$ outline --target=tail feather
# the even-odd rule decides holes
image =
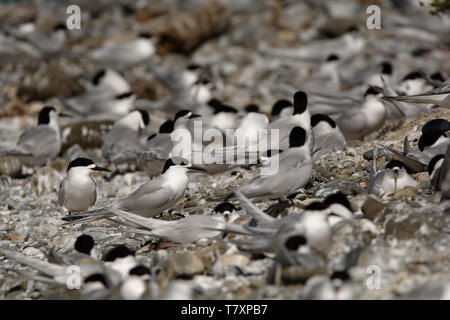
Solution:
[[[107,217],[113,214],[110,209],[111,208],[99,208],[101,209],[96,209],[80,212],[79,213],[63,217],[62,219],[63,221],[67,221],[69,223],[79,223],[93,221]]]
[[[158,219],[148,218],[142,217],[132,213],[116,208],[111,207],[109,210],[116,215],[141,227],[143,227],[150,230],[158,228],[162,226],[166,226],[167,225],[167,221],[157,220]]]
[[[54,280],[54,279],[39,275],[33,272],[26,271],[24,270],[20,270],[9,268],[4,268],[4,270],[11,271],[16,273],[20,276],[27,279],[49,284],[54,285],[66,285],[61,283]]]
[[[239,250],[243,251],[256,253],[269,252],[273,252],[273,250],[270,245],[270,242],[266,239],[260,238],[262,239],[248,239],[250,240],[236,239],[230,240],[230,242],[235,244],[239,246]]]
[[[65,266],[61,266],[43,261],[25,256],[25,255],[12,251],[4,249],[0,249],[0,252],[9,258],[13,259],[34,269],[44,274],[52,277],[56,277],[58,275],[65,274],[66,270]]]
[[[274,218],[265,213],[257,207],[246,197],[239,191],[234,191],[234,195],[240,202],[242,206],[247,212],[248,213],[260,223],[269,223],[276,219],[274,219]]]
[[[2,151],[0,153],[6,156],[32,156],[33,154],[26,150],[18,149],[19,148],[15,149]]]
[[[218,227],[203,227],[203,229],[207,230],[211,230],[220,231],[226,233],[230,233],[242,235],[246,235],[250,236],[253,235],[252,233],[243,226],[235,224],[228,223]]]

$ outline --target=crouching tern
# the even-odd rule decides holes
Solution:
[[[148,137],[143,150],[137,153],[137,163],[139,168],[146,172],[149,176],[151,178],[160,174],[163,168],[165,160],[169,158],[173,145],[171,134],[174,128],[174,124],[172,120],[168,120],[160,126],[158,133],[153,134]]]
[[[125,246],[121,245],[109,249],[103,257],[103,261],[91,256],[95,250],[93,237],[83,234],[77,238],[74,246],[75,252],[63,255],[57,253],[52,249],[48,257],[48,261],[32,258],[20,253],[0,248],[0,253],[11,259],[38,271],[37,273],[14,268],[7,268],[28,279],[45,283],[56,286],[71,287],[81,289],[81,299],[106,299],[118,296],[123,299],[139,299],[146,291],[146,281],[151,271],[139,264],[134,256],[134,252]],[[51,260],[56,262],[49,262]]]
[[[78,222],[94,220],[112,215],[111,207],[145,217],[152,217],[161,213],[166,209],[173,207],[183,196],[189,181],[187,174],[188,170],[197,170],[204,171],[204,169],[193,166],[185,159],[178,157],[172,157],[165,162],[162,173],[158,176],[140,186],[139,188],[127,196],[113,202],[112,206],[78,213],[69,217],[63,218],[63,220],[73,221],[74,219],[87,218],[76,221]]]
[[[426,171],[427,166],[431,159],[437,155],[445,153],[450,143],[450,139],[446,133],[450,128],[450,123],[444,119],[433,119],[425,124],[422,128],[422,134],[419,139],[418,144],[419,150],[413,150],[409,144],[407,135],[404,140],[404,151],[402,152],[389,147],[384,147],[395,155],[393,156],[401,161],[413,172],[421,172]]]
[[[404,163],[397,160],[393,160],[387,163],[385,169],[381,170],[377,172],[376,163],[376,157],[377,151],[375,151],[374,156],[373,163],[370,174],[370,179],[369,194],[374,194],[378,196],[382,196],[388,193],[394,193],[408,186],[417,187],[419,183],[411,176],[410,176]]]
[[[65,256],[56,255],[52,250],[50,257],[59,263],[53,263],[30,257],[20,253],[0,248],[0,252],[8,258],[19,262],[30,267],[40,273],[34,273],[22,270],[12,269],[14,271],[30,279],[46,283],[65,286],[69,284],[71,277],[74,273],[74,267],[78,267],[80,278],[80,285],[89,277],[98,273],[105,273],[105,268],[100,261],[91,257],[90,253],[94,245],[93,241],[87,241],[86,235],[81,235],[75,243],[75,252]],[[118,279],[118,274],[109,273],[113,278]]]
[[[329,116],[322,114],[314,114],[311,118],[311,123],[313,132],[314,140],[314,144],[313,159],[316,164],[322,156],[326,154],[335,149],[338,150],[346,145],[346,142],[344,137],[334,121]]]
[[[309,210],[297,214],[286,216],[280,219],[276,219],[263,212],[249,201],[241,192],[237,191],[234,193],[241,203],[243,208],[257,221],[258,227],[246,227],[228,223],[224,228],[218,228],[224,232],[252,236],[252,239],[232,240],[232,242],[238,244],[243,251],[260,252],[273,252],[277,255],[277,259],[283,266],[296,265],[303,265],[314,264],[318,262],[314,253],[319,253],[323,254],[327,252],[331,237],[331,227],[327,217],[329,217],[328,206],[323,210]]]
[[[113,66],[121,70],[131,67],[149,60],[156,52],[155,43],[151,34],[141,33],[138,38],[129,41],[121,42],[109,42],[98,48],[91,51],[87,54],[87,57],[94,62],[104,65]]]
[[[147,218],[112,207],[110,209],[113,213],[122,218],[127,222],[123,224],[133,228],[126,230],[135,233],[141,233],[165,239],[172,242],[181,243],[193,242],[201,239],[218,237],[222,233],[216,229],[224,228],[226,224],[232,222],[238,218],[239,214],[231,203],[225,202],[216,206],[212,214],[208,215],[190,215],[185,218],[169,221],[151,218]],[[240,230],[239,227],[232,230]],[[234,225],[230,225],[230,228]]]
[[[34,167],[46,165],[51,160],[55,158],[59,154],[61,147],[61,142],[60,131],[58,121],[58,116],[67,116],[64,114],[59,114],[53,106],[45,106],[39,113],[37,126],[29,127],[24,130],[20,136],[15,148],[11,150],[1,151],[5,155],[10,155],[18,157],[22,164],[30,167]]]
[[[369,87],[365,94],[363,103],[360,108],[351,108],[346,111],[336,119],[336,123],[346,139],[360,139],[369,134],[383,127],[386,117],[386,108],[380,99],[381,95],[381,89],[376,87]]]
[[[310,178],[312,173],[313,164],[308,146],[306,144],[307,134],[304,128],[296,126],[292,129],[289,136],[289,148],[276,157],[270,157],[271,161],[262,168],[267,169],[266,174],[261,170],[259,175],[246,184],[237,189],[248,198],[254,198],[281,197],[290,195],[306,185]],[[234,196],[234,193],[227,195],[226,200]],[[278,166],[276,166],[276,161],[278,161]]]
[[[150,123],[150,118],[147,111],[138,109],[131,112],[126,116],[116,121],[109,132],[102,136],[102,154],[109,162],[118,165],[124,163],[135,163],[137,158],[137,154],[142,148],[140,141],[140,132]]]
[[[430,183],[430,187],[432,191],[441,191],[442,199],[450,199],[450,143],[445,154],[446,155],[441,154],[436,156],[432,159],[430,161],[428,168],[431,180]]]
[[[66,177],[61,181],[58,198],[59,204],[65,207],[70,213],[75,212],[79,212],[87,210],[95,204],[97,196],[95,180],[91,176],[94,171],[111,171],[109,170],[98,166],[90,159],[79,157],[70,162],[67,171]]]

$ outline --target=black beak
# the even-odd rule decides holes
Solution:
[[[202,171],[206,172],[207,170],[203,168],[195,166],[191,166],[190,168],[189,166],[189,170],[193,170]]]
[[[188,118],[191,119],[201,117],[201,115],[195,114],[190,114],[192,115]]]
[[[71,117],[69,118],[74,117],[72,115],[67,113],[61,112],[57,115],[59,115],[59,117]]]
[[[96,171],[100,171],[111,172],[111,170],[101,167],[97,166],[96,166],[92,169]]]

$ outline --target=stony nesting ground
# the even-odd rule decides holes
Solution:
[[[112,245],[124,244],[135,250],[138,259],[156,273],[146,298],[160,298],[179,274],[193,274],[194,299],[299,299],[307,294],[309,277],[327,274],[333,269],[347,268],[351,276],[352,299],[396,299],[422,284],[448,279],[450,267],[450,202],[440,202],[439,195],[428,194],[428,173],[415,174],[419,188],[407,188],[379,199],[367,195],[370,165],[367,152],[385,144],[401,150],[404,136],[408,135],[415,148],[423,124],[434,118],[450,119],[450,110],[436,110],[410,118],[387,122],[382,129],[360,141],[351,141],[345,149],[327,154],[315,167],[311,182],[294,198],[295,206],[282,214],[292,213],[317,199],[321,199],[339,190],[349,196],[358,218],[335,226],[326,269],[304,270],[300,267],[285,268],[277,281],[269,280],[274,256],[254,256],[241,252],[229,242],[232,237],[205,240],[187,244],[177,244],[153,237],[130,232],[112,221],[107,221],[63,226],[61,219],[66,213],[57,203],[57,191],[71,155],[81,151],[93,159],[103,161],[97,145],[99,134],[105,130],[104,124],[83,130],[72,124],[66,124],[72,129],[66,136],[62,153],[49,167],[39,168],[31,175],[12,178],[19,170],[18,162],[9,156],[0,159],[0,247],[21,252],[32,257],[43,258],[52,246],[59,253],[72,252],[75,238],[84,232],[93,235],[99,253]],[[249,9],[248,16],[233,13],[228,32],[203,44],[188,55],[169,52],[154,59],[163,66],[182,66],[190,60],[217,67],[212,71],[221,82],[216,96],[238,106],[254,101],[267,112],[277,97],[263,94],[257,86],[258,82],[278,83],[291,78],[291,85],[300,87],[314,68],[309,64],[267,58],[257,50],[257,41],[264,39],[274,46],[294,46],[315,35],[313,31],[320,28],[339,33],[339,28],[334,29],[330,19],[321,25],[324,12],[312,10],[298,20],[292,18],[296,11],[309,10],[300,4],[280,12],[284,15],[275,28],[271,23],[271,12],[266,8]],[[6,84],[0,88],[0,142],[17,138],[21,129],[34,123],[36,111],[55,96],[71,96],[81,91],[76,80],[79,73],[91,75],[95,69],[92,65],[75,63],[62,57],[58,62],[37,65],[30,69],[14,65],[1,66],[1,80]],[[175,219],[187,214],[204,214],[212,211],[220,198],[254,176],[257,170],[235,168],[224,173],[211,176],[193,175],[183,201],[162,215],[160,219]],[[117,26],[138,22],[150,30],[157,20],[144,9],[141,13],[101,15],[90,23],[91,31],[77,34],[69,41],[68,47],[94,47],[103,34],[110,38],[126,38],[130,32],[120,32]],[[79,292],[26,281],[12,272],[0,269],[0,299],[54,299],[79,298]],[[109,182],[100,175],[95,176],[98,187],[98,206],[106,205],[116,198],[128,194],[149,178],[141,171],[117,176]],[[134,90],[143,97],[156,99],[168,94],[154,79],[146,79],[146,66],[138,66],[125,74],[135,85]],[[431,58],[433,66],[450,73],[449,50],[440,48]],[[380,269],[381,282],[379,289],[370,289],[367,285],[369,265]],[[385,32],[366,33],[367,37],[393,46],[396,40]],[[339,26],[351,23],[361,24],[361,15],[341,20]],[[397,43],[396,53],[413,48],[413,43]],[[150,114],[157,123],[170,116],[159,111]],[[0,257],[0,265],[5,268],[18,265],[12,261]],[[374,58],[369,50],[353,64]],[[277,201],[255,202],[258,207],[265,209]],[[237,223],[247,223],[251,219],[242,211]],[[379,155],[378,166],[382,167],[390,158]],[[22,6],[23,12],[33,15],[33,7]],[[40,20],[43,25],[50,19],[50,15]],[[26,20],[26,14],[12,18]],[[80,137],[80,132],[90,131],[88,135]],[[77,143],[70,142],[71,133]],[[298,30],[305,30],[301,37]]]

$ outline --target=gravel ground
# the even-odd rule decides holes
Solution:
[[[82,234],[92,235],[99,253],[116,244],[124,244],[136,251],[136,258],[154,273],[143,298],[244,299],[312,299],[321,297],[319,290],[328,290],[329,298],[359,299],[438,298],[442,287],[450,282],[450,202],[440,202],[439,194],[430,194],[428,172],[413,175],[419,184],[379,198],[368,194],[371,161],[367,160],[368,151],[383,145],[402,150],[405,134],[416,148],[422,125],[434,118],[450,119],[450,110],[437,108],[408,118],[388,120],[382,128],[361,140],[348,141],[346,148],[328,153],[315,165],[311,181],[293,200],[295,204],[282,214],[292,214],[314,201],[340,190],[349,197],[357,219],[341,222],[333,227],[331,246],[325,260],[325,266],[309,269],[299,266],[285,267],[276,278],[273,254],[257,255],[240,251],[230,240],[237,238],[233,235],[200,240],[193,243],[177,243],[130,231],[126,227],[109,220],[63,226],[64,209],[56,203],[59,185],[74,154],[85,154],[100,164],[106,164],[98,144],[100,135],[110,123],[63,123],[63,151],[48,167],[36,168],[32,174],[21,175],[20,164],[14,157],[0,157],[0,248],[21,252],[30,257],[44,260],[51,247],[59,253],[72,253],[75,239]],[[283,48],[301,47],[305,43],[317,43],[329,36],[340,36],[351,25],[357,26],[367,46],[344,64],[347,69],[363,71],[386,59],[391,61],[397,76],[416,69],[450,74],[450,52],[439,32],[448,16],[433,17],[424,9],[409,19],[424,18],[423,34],[406,34],[400,26],[412,11],[396,9],[389,1],[376,1],[382,8],[383,26],[381,30],[368,30],[365,25],[367,1],[336,1],[325,5],[329,10],[295,1],[269,2],[250,1],[229,1],[227,15],[222,13],[215,19],[228,27],[183,53],[162,47],[160,54],[153,57],[151,62],[163,67],[181,68],[189,61],[206,66],[215,86],[213,95],[240,109],[250,103],[258,104],[264,112],[270,113],[271,106],[279,98],[291,98],[292,88],[302,89],[313,78],[321,63],[265,54],[261,46]],[[36,114],[44,104],[56,102],[55,98],[70,97],[83,91],[82,78],[89,79],[98,68],[94,63],[60,57],[46,62],[0,64],[0,147],[14,142],[23,128],[35,123]],[[84,17],[85,26],[71,33],[65,48],[74,52],[95,47],[105,39],[128,39],[136,28],[154,32],[179,12],[186,12],[203,1],[142,1],[142,6],[129,12],[117,6]],[[257,171],[238,167],[215,175],[192,174],[184,199],[161,215],[159,219],[172,220],[191,214],[206,214],[211,212],[223,196],[256,175]],[[17,275],[11,268],[30,270],[11,259],[0,257],[0,297],[4,299],[83,299],[81,291],[28,280]],[[100,174],[94,175],[97,185],[97,206],[108,205],[115,199],[131,192],[148,179],[144,171],[136,171],[115,176],[110,182]],[[123,72],[140,98],[155,101],[170,94],[165,87],[150,75],[148,66],[144,63]],[[0,16],[0,23],[20,24],[35,19],[42,28],[60,20],[51,10],[39,10],[31,3],[13,4],[18,7],[10,17]],[[351,279],[330,290],[329,274],[336,270],[347,270]],[[173,114],[160,111],[149,112],[153,129]],[[358,85],[344,80],[337,92],[345,96]],[[240,216],[235,223],[246,224],[251,220],[238,202],[234,202],[239,209]],[[415,57],[410,54],[421,45],[429,49],[425,56]],[[253,201],[262,210],[278,201]],[[382,153],[378,160],[378,168],[390,160],[390,155]],[[324,93],[328,92],[324,83],[309,90]],[[430,34],[440,39],[422,40]],[[179,275],[190,276],[188,280],[180,280]],[[60,4],[56,13],[65,8]]]

